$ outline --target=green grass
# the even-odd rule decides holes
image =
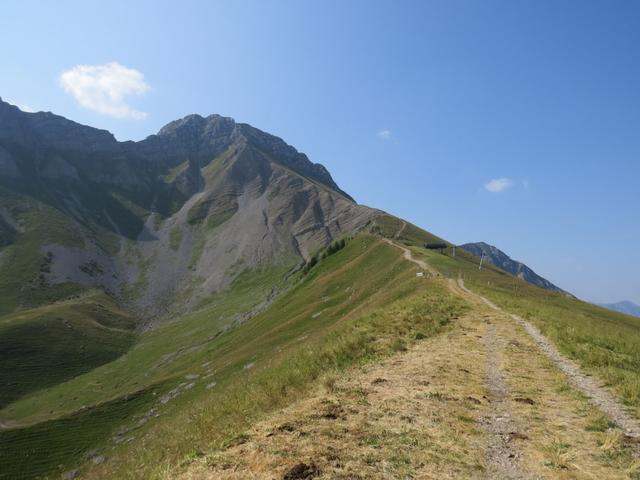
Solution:
[[[234,215],[238,209],[238,205],[233,196],[230,195],[226,197],[209,199],[205,198],[201,199],[191,207],[187,215],[187,220],[190,225],[196,225],[205,222],[210,229],[214,228],[223,223]]]
[[[160,325],[139,337],[137,344],[121,357],[61,384],[54,385],[33,395],[28,395],[0,410],[0,418],[12,419],[21,423],[31,423],[50,419],[52,409],[55,416],[66,415],[86,405],[92,405],[129,394],[146,386],[172,378],[180,378],[187,373],[198,373],[200,363],[206,362],[208,345],[236,320],[241,320],[241,314],[259,306],[273,288],[283,287],[282,278],[289,267],[285,265],[257,271],[245,270],[236,280],[230,289],[206,300],[198,311]]]
[[[136,337],[134,333],[135,320],[116,306],[112,299],[101,293],[94,293],[80,298],[0,317],[0,408],[31,392],[69,380],[117,358],[132,346]]]
[[[395,238],[408,246],[417,246],[421,247],[425,242],[443,242],[444,240],[408,222],[405,222],[398,218],[390,215],[382,215],[376,218],[371,230],[374,233],[387,238]]]
[[[130,424],[132,416],[145,414],[157,400],[157,395],[164,391],[162,384],[151,388],[137,392],[132,395],[99,405],[93,408],[80,411],[68,416],[24,428],[8,430],[0,430],[0,479],[13,480],[39,478],[59,478],[61,474],[86,461],[97,446],[105,443],[120,426]]]
[[[295,399],[328,374],[408,348],[414,342],[440,332],[465,309],[461,301],[447,291],[439,280],[415,279],[414,266],[403,259],[397,250],[371,235],[362,234],[349,241],[344,248],[322,259],[306,273],[282,281],[291,263],[259,271],[245,269],[229,290],[202,302],[199,310],[143,334],[137,344],[117,359],[71,379],[25,395],[0,411],[0,418],[33,424],[28,428],[0,433],[0,456],[18,458],[9,471],[36,474],[58,471],[82,464],[88,448],[105,448],[109,461],[88,473],[103,478],[153,478],[197,452],[216,450],[243,433],[256,420]],[[372,225],[373,232],[400,240],[448,277],[464,276],[467,286],[538,325],[561,349],[589,371],[608,381],[628,404],[639,409],[640,321],[531,286],[489,265],[479,272],[476,257],[459,250],[455,258],[421,248],[423,241],[438,241],[438,237],[386,215]],[[162,415],[139,428],[130,444],[113,446],[108,440],[109,433],[128,418],[149,408],[147,400],[126,410],[127,398],[148,398],[146,391],[175,388],[187,378],[195,378],[193,387],[163,407]],[[285,291],[270,306],[250,320],[243,313],[259,307],[275,285]],[[19,449],[32,443],[42,449],[32,470]],[[45,446],[48,437],[57,443],[48,450]]]
[[[208,230],[212,230],[225,222],[231,218],[235,214],[238,209],[237,203],[233,203],[221,209],[220,209],[215,212],[210,212],[206,220],[206,226]]]
[[[211,353],[205,351],[239,313],[249,310],[259,304],[272,288],[278,288],[287,267],[242,273],[230,290],[210,299],[198,312],[161,326],[143,335],[135,346],[117,359],[85,373],[78,370],[70,380],[29,393],[0,411],[0,420],[30,425],[24,428],[0,431],[0,476],[6,472],[6,478],[26,478],[68,470],[86,461],[85,453],[90,450],[106,448],[113,443],[109,439],[120,425],[136,423],[134,415],[158,406],[158,394],[184,382],[184,375],[202,371],[202,365]],[[109,314],[95,319],[111,328],[126,328],[128,321]],[[58,344],[67,342],[82,345],[90,337],[75,338],[69,337],[61,339],[49,338]],[[45,382],[48,369],[33,372],[40,382]],[[105,304],[102,298],[91,303],[87,298],[86,305],[91,311],[99,304]],[[70,368],[64,367],[61,371],[69,373]],[[20,323],[11,316],[12,324]],[[59,366],[59,358],[51,364]],[[28,461],[30,456],[37,459],[32,462]]]

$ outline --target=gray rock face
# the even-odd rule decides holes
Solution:
[[[13,178],[19,177],[20,173],[18,169],[17,165],[11,154],[6,150],[0,147],[0,177]]]
[[[191,115],[169,123],[157,133],[139,142],[118,142],[110,132],[82,125],[49,112],[26,113],[0,99],[0,148],[0,177],[16,176],[16,165],[11,162],[11,151],[17,152],[18,161],[24,164],[25,177],[44,169],[48,161],[42,158],[54,156],[56,162],[71,164],[89,181],[130,190],[149,191],[165,171],[187,161],[202,167],[233,145],[249,144],[271,156],[273,160],[312,180],[317,181],[352,200],[345,192],[341,191],[324,166],[312,163],[307,157],[279,138],[261,131],[246,124],[238,124],[231,118],[214,115],[206,117]]]
[[[233,119],[216,115],[212,115],[205,118],[198,115],[190,115],[182,119],[171,122],[161,129],[157,135],[151,136],[136,145],[137,151],[145,157],[163,158],[166,163],[175,163],[188,158],[203,163],[225,151],[230,145],[248,144],[271,156],[276,161],[304,176],[321,183],[351,199],[345,192],[341,191],[324,166],[312,163],[307,156],[299,152],[279,138],[259,130],[249,125],[236,123]]]
[[[243,272],[268,268],[292,270],[335,239],[363,228],[379,212],[357,204],[336,185],[327,170],[279,138],[226,117],[191,115],[164,126],[159,133],[139,142],[117,142],[110,133],[84,126],[49,113],[26,113],[0,101],[0,208],[7,218],[29,218],[27,231],[19,232],[5,221],[0,227],[7,255],[21,243],[15,241],[17,235],[31,235],[40,246],[40,255],[50,255],[51,263],[44,272],[34,272],[35,277],[44,277],[43,286],[70,282],[104,289],[130,307],[150,317],[160,317],[170,312],[194,308],[207,298],[229,286]]]
[[[48,112],[26,113],[0,99],[0,142],[33,149],[39,147],[59,150],[89,152],[107,151],[117,149],[119,144],[110,132],[82,125],[57,115]]]
[[[506,254],[494,246],[481,242],[469,243],[459,246],[463,249],[479,257],[484,254],[490,263],[507,272],[529,283],[546,289],[563,293],[567,293],[546,279],[538,275],[526,265],[518,261],[512,259]]]

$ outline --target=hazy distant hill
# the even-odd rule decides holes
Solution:
[[[640,317],[640,306],[630,301],[621,301],[616,303],[598,304],[605,308],[615,311],[638,317]]]

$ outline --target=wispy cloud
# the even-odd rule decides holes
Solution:
[[[379,138],[383,140],[390,140],[392,136],[392,132],[388,129],[383,129],[377,132],[378,139]]]
[[[494,193],[498,193],[510,188],[514,185],[514,181],[508,178],[502,177],[503,178],[492,179],[484,184],[484,190]]]
[[[143,74],[139,71],[122,65],[116,62],[112,62],[101,65],[78,65],[62,73],[59,78],[62,88],[73,96],[80,106],[99,113],[117,118],[123,118],[144,119],[148,114],[134,109],[127,103],[127,97],[145,94],[151,87],[145,82]]]

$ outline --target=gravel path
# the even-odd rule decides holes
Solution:
[[[413,257],[411,251],[407,248],[400,245],[384,237],[383,240],[390,245],[399,249],[403,251],[403,257],[407,260],[417,265],[434,276],[438,276],[439,272],[424,261],[417,259]]]
[[[582,372],[578,366],[558,351],[556,347],[533,325],[518,315],[507,313],[511,318],[524,328],[533,339],[542,352],[561,370],[565,373],[573,385],[589,398],[608,418],[622,429],[626,435],[635,438],[640,438],[640,423],[628,414],[623,405],[611,395],[608,391],[596,384],[594,380]],[[465,287],[463,282],[460,278],[457,283],[466,293],[480,299],[494,310],[506,313],[502,309],[486,298],[472,292]]]
[[[487,383],[491,408],[489,414],[482,419],[480,423],[483,429],[491,435],[487,451],[487,459],[490,469],[489,478],[496,478],[514,480],[527,479],[531,478],[519,467],[518,460],[520,454],[512,439],[512,435],[519,430],[517,422],[509,407],[509,400],[510,394],[504,378],[500,360],[500,347],[495,325],[489,324],[484,338],[487,360]]]

